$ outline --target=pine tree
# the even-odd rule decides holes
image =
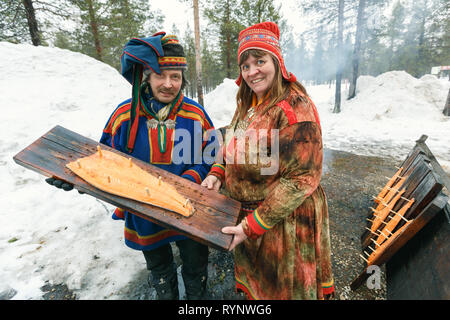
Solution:
[[[389,51],[388,64],[389,62],[389,70],[392,70],[395,63],[394,58],[398,50],[397,46],[402,48],[402,45],[398,45],[400,39],[403,34],[404,30],[405,13],[405,9],[401,2],[397,0],[393,8],[391,17],[388,23],[386,33],[389,43],[388,47]]]
[[[151,10],[148,1],[144,0],[110,0],[107,2],[96,0],[66,0],[78,10],[74,16],[78,25],[74,31],[69,32],[65,30],[58,31],[55,35],[55,45],[59,47],[81,52],[88,55],[96,58],[120,70],[120,57],[124,46],[128,40],[134,37],[143,37],[148,36],[160,30],[165,17],[160,12]]]
[[[67,6],[71,7],[65,0],[61,0],[55,4],[54,1],[46,0],[2,0],[0,3],[0,41],[4,40],[16,43],[25,42],[30,42],[36,45],[45,45],[47,38],[51,38],[52,34],[47,32],[46,28],[58,28],[62,18],[67,20],[70,16],[69,10]]]
[[[35,9],[31,0],[24,0],[22,1],[26,12],[27,21],[30,34],[32,43],[35,47],[41,45],[41,37],[36,18]]]
[[[28,29],[25,9],[20,1],[8,0],[4,1],[0,1],[0,41],[23,42],[32,40],[31,39]]]
[[[195,41],[192,35],[193,32],[188,22],[187,23],[184,34],[180,40],[181,44],[183,45],[184,51],[186,58],[188,67],[185,73],[185,76],[188,82],[185,88],[185,93],[188,97],[195,98],[196,96],[196,81],[195,58],[196,60],[195,51]]]
[[[239,22],[238,13],[239,4],[235,1],[231,0],[219,0],[215,1],[211,0],[206,3],[208,7],[205,7],[204,14],[209,21],[209,26],[210,30],[218,41],[218,47],[220,48],[222,67],[220,68],[224,71],[226,78],[236,78],[239,72],[235,59],[238,48],[238,40],[239,32],[245,27]]]

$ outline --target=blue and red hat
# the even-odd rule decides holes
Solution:
[[[121,73],[124,78],[132,84],[132,93],[130,115],[130,123],[128,127],[128,136],[127,149],[130,153],[134,147],[137,131],[139,119],[139,113],[141,106],[140,96],[139,92],[143,79],[143,71],[146,70],[160,74],[163,69],[179,69],[186,70],[187,64],[183,48],[175,35],[168,35],[164,32],[158,32],[150,37],[142,38],[133,38],[126,43],[121,56]]]

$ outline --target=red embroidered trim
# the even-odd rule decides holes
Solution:
[[[292,125],[298,122],[297,119],[297,117],[292,107],[287,101],[284,100],[280,102],[276,105],[278,106],[283,110],[288,119],[289,123],[289,125]]]

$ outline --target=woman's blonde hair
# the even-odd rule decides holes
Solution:
[[[306,89],[297,81],[293,83],[289,82],[283,78],[281,72],[278,60],[271,54],[263,50],[255,49],[250,49],[243,52],[239,58],[238,65],[239,63],[239,69],[243,63],[247,60],[250,55],[257,59],[269,54],[273,61],[275,66],[275,75],[271,86],[268,91],[270,93],[268,99],[269,101],[266,108],[262,112],[264,115],[269,109],[288,97],[290,88],[296,89],[303,93],[306,97],[307,95]],[[244,79],[241,83],[237,93],[236,99],[238,111],[238,119],[242,120],[250,107],[252,103],[253,96],[253,92]]]

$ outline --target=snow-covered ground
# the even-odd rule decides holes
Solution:
[[[12,157],[54,126],[60,125],[97,141],[108,117],[118,103],[129,97],[132,89],[116,70],[85,55],[55,48],[37,47],[0,42],[0,103],[3,109],[0,124],[0,201],[3,205],[0,215],[0,297],[13,295],[12,299],[40,299],[44,293],[39,289],[48,280],[53,284],[64,283],[82,299],[123,299],[123,288],[146,266],[141,253],[127,248],[123,242],[123,223],[110,219],[113,207],[92,197],[74,192],[63,192],[47,185],[42,176],[16,164]],[[416,79],[401,70],[384,74],[377,77],[364,76],[359,78],[357,97],[349,101],[343,101],[341,114],[333,114],[334,88],[326,85],[306,87],[319,110],[325,147],[365,155],[390,156],[402,161],[422,134],[430,136],[426,142],[446,171],[450,171],[450,118],[442,116],[442,111],[450,83],[431,76]],[[205,106],[216,127],[228,125],[235,108],[234,102],[237,88],[233,80],[225,79],[223,83],[205,97]]]

